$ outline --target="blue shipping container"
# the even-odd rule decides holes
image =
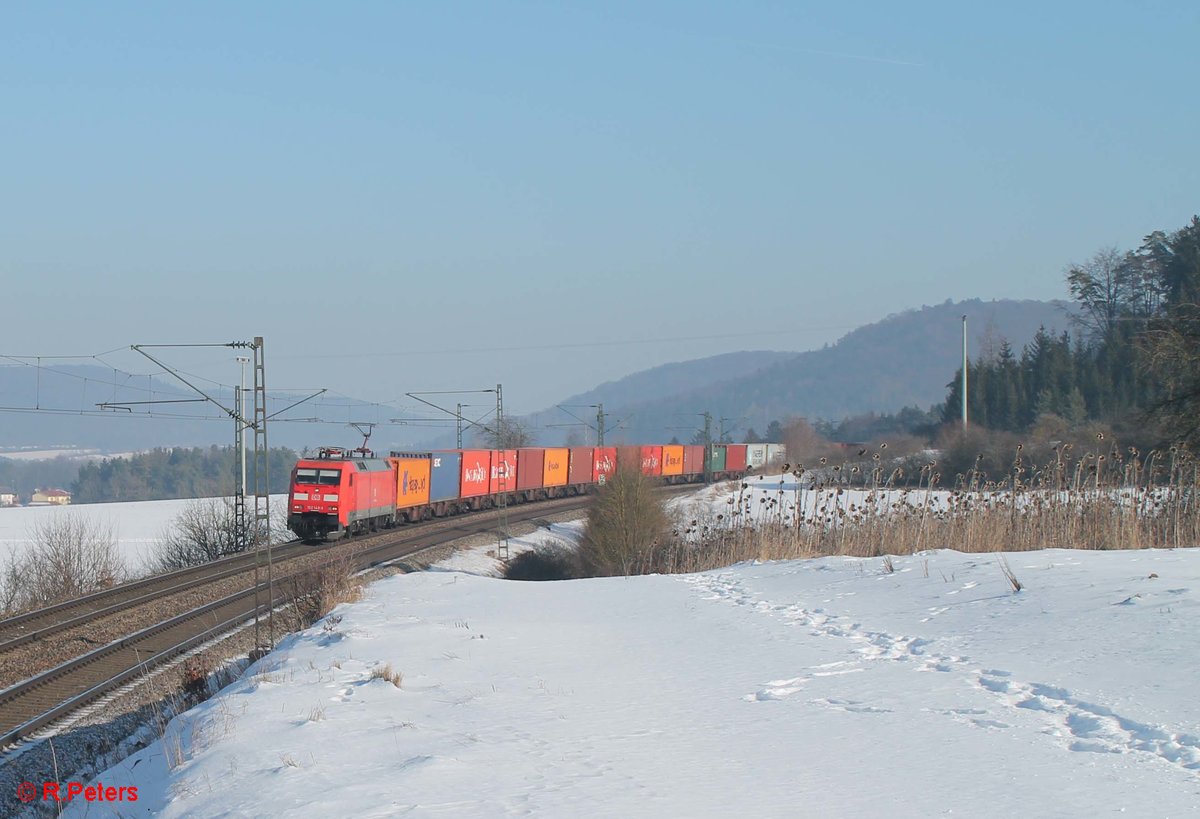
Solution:
[[[435,502],[456,499],[460,497],[460,478],[462,457],[461,452],[455,451],[432,452],[432,460],[430,490],[430,502]]]

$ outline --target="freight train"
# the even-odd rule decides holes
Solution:
[[[473,449],[426,452],[394,452],[382,458],[365,449],[320,448],[316,457],[299,460],[292,472],[288,503],[288,526],[301,540],[325,540],[393,527],[399,524],[494,507],[501,501],[510,504],[583,494],[604,483],[619,468],[637,468],[645,475],[661,477],[667,483],[703,482],[707,470],[712,480],[742,477],[748,469],[766,462],[772,455],[766,445],[718,444],[706,446],[664,445],[608,447],[528,448],[500,450]]]

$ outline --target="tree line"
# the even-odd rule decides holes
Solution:
[[[231,495],[236,485],[240,464],[235,448],[212,446],[208,448],[181,448],[157,449],[130,457],[104,459],[87,463],[81,467],[77,478],[71,487],[73,503],[91,503],[209,497]],[[269,489],[271,493],[286,492],[292,468],[299,456],[290,448],[272,448],[268,458]],[[253,482],[252,465],[247,480]]]
[[[1179,231],[1153,231],[1136,250],[1101,249],[1085,262],[1067,267],[1066,282],[1077,309],[1074,331],[1054,335],[1042,329],[1018,354],[1007,342],[968,363],[968,419],[993,430],[1024,431],[1052,420],[1073,428],[1095,421],[1173,440],[1200,441],[1200,217],[1195,217]],[[941,420],[952,423],[960,418],[962,395],[961,367],[949,385]]]

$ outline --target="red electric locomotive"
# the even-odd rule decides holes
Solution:
[[[288,527],[304,540],[319,540],[383,528],[389,528],[395,524],[396,496],[396,480],[394,468],[388,460],[374,457],[368,450],[345,450],[333,447],[319,449],[317,457],[298,461],[292,473],[288,505]]]

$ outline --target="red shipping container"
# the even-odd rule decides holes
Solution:
[[[662,446],[642,446],[640,449],[640,466],[642,474],[650,476],[658,476],[662,474]]]
[[[518,484],[518,467],[517,450],[494,450],[492,454],[490,485],[490,494],[516,491]]]
[[[702,474],[704,471],[704,445],[685,445],[683,448],[683,470],[682,474],[689,475]]]
[[[569,450],[569,470],[568,483],[573,485],[593,483],[595,481],[593,459],[593,447],[576,447]]]
[[[546,450],[542,448],[523,448],[518,451],[518,478],[516,488],[522,490],[538,489],[543,487],[543,471],[544,459]]]
[[[489,477],[491,470],[492,452],[488,450],[462,450],[461,479],[461,490],[460,497],[464,498],[480,496],[489,494]]]
[[[616,461],[617,469],[622,470],[641,470],[641,446],[621,446],[616,448]]]
[[[745,472],[747,468],[747,446],[744,444],[728,444],[726,447],[726,460],[725,469],[729,472]]]
[[[617,449],[613,447],[596,447],[593,452],[593,482],[600,482],[609,478],[615,473],[617,464]]]

